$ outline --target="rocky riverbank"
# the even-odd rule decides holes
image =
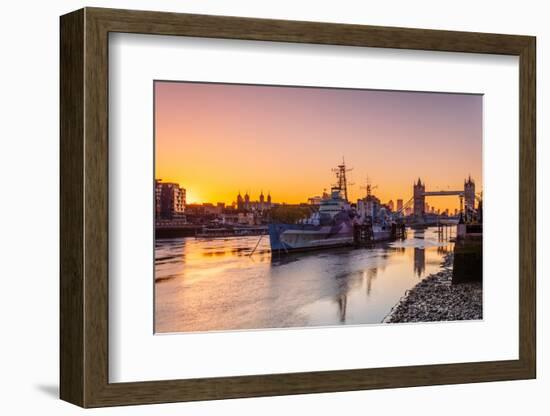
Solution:
[[[449,253],[445,258],[442,264],[442,271],[428,276],[407,292],[397,305],[390,312],[382,322],[386,323],[445,321],[470,320],[482,319],[482,283],[472,283],[452,284],[452,276],[453,254]]]

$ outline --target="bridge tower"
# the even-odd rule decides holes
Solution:
[[[414,210],[414,215],[417,221],[422,221],[424,217],[425,209],[425,185],[421,181],[419,177],[418,180],[413,186]]]
[[[465,208],[467,212],[469,211],[473,211],[475,208],[475,184],[470,175],[469,174],[468,180],[464,182],[464,198]]]

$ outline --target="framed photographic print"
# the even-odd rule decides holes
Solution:
[[[535,378],[536,372],[535,291],[535,37],[91,8],[61,16],[61,399],[87,407],[311,393]]]

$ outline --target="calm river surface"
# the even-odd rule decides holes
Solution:
[[[384,244],[374,248],[338,249],[283,256],[271,255],[268,236],[264,235],[254,255],[248,256],[258,241],[259,236],[201,240],[193,238],[161,239],[156,241],[155,306],[155,332],[177,332],[341,325],[379,323],[406,292],[425,276],[438,271],[444,254],[452,249],[452,243],[438,240],[435,227],[422,231],[409,230],[407,240]]]

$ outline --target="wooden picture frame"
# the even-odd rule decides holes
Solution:
[[[60,395],[62,399],[83,407],[91,407],[344,391],[536,378],[536,278],[535,273],[536,233],[535,64],[536,42],[534,37],[524,36],[337,24],[93,8],[86,8],[62,16],[60,20],[60,62],[61,70],[60,111],[61,159],[60,294]],[[287,42],[510,55],[519,56],[520,183],[519,248],[519,359],[515,360],[348,370],[124,383],[110,383],[108,377],[108,67],[108,34],[114,32]]]

